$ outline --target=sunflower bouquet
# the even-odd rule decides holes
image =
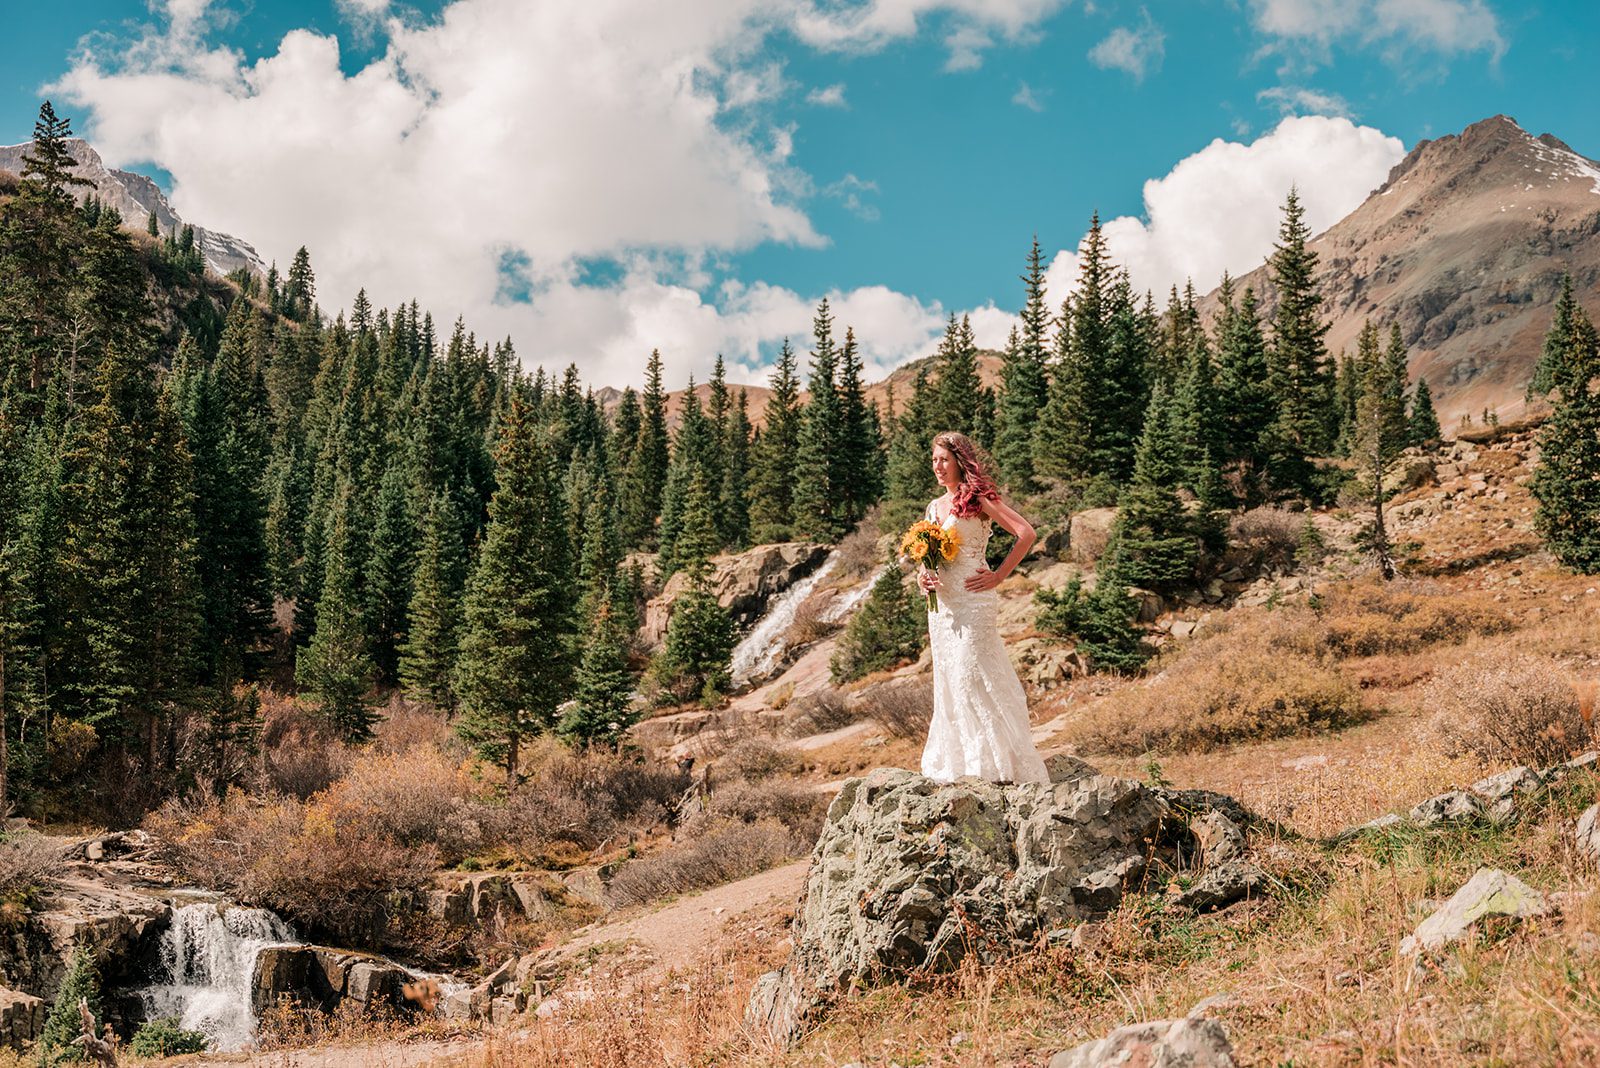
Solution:
[[[920,520],[904,533],[900,542],[901,554],[923,568],[936,569],[943,563],[953,560],[959,551],[961,540],[957,532],[928,520]],[[938,603],[936,591],[930,589],[927,593],[927,607],[930,612],[937,611]]]

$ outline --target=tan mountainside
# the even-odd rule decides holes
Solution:
[[[1593,309],[1600,286],[1600,164],[1581,156],[1550,134],[1533,137],[1505,115],[1471,124],[1463,133],[1420,142],[1361,206],[1314,240],[1331,327],[1327,339],[1330,351],[1352,350],[1364,320],[1398,321],[1409,349],[1411,377],[1427,379],[1447,435],[1465,414],[1478,421],[1487,407],[1503,420],[1524,414],[1524,391],[1548,329],[1563,272],[1573,273],[1580,302]],[[1237,287],[1255,286],[1269,314],[1273,298],[1262,267],[1237,280]],[[1201,303],[1208,319],[1217,299],[1214,292]]]
[[[913,360],[893,370],[886,378],[867,387],[866,396],[869,403],[876,404],[881,412],[887,413],[891,405],[897,414],[912,392],[916,375],[920,367],[934,358],[930,355]],[[747,391],[748,410],[753,426],[764,426],[765,409],[772,391],[764,385],[736,385],[729,386],[731,392]],[[997,384],[1002,357],[998,351],[979,350],[979,374],[985,385],[993,387]],[[605,412],[612,413],[620,402],[623,391],[610,387],[595,389],[595,395]],[[675,428],[686,390],[675,390],[668,393],[667,402],[668,424]],[[799,354],[798,374],[803,382],[808,367],[809,353],[803,350]],[[699,383],[694,390],[703,405],[708,402],[710,390],[709,384]],[[801,394],[802,401],[809,399],[809,393],[803,390]]]

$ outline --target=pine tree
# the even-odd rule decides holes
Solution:
[[[680,539],[681,567],[689,581],[689,588],[674,601],[663,648],[651,668],[657,679],[681,701],[697,694],[706,702],[714,701],[726,689],[734,637],[732,620],[709,590],[708,579],[711,569],[710,558],[716,547],[715,527],[710,512],[710,490],[703,473],[696,473],[686,496],[683,525]]]
[[[1441,436],[1441,428],[1432,402],[1431,393],[1425,378],[1419,378],[1413,396],[1408,419],[1409,433],[1409,444],[1420,447],[1439,440]]]
[[[1015,346],[1009,346],[1001,371],[1002,386],[998,398],[995,458],[1005,482],[1021,493],[1034,486],[1034,425],[1047,400],[1047,336],[1050,326],[1050,314],[1045,302],[1044,267],[1039,242],[1035,236],[1028,256],[1026,273],[1021,278],[1025,286],[1025,301],[1021,316],[1022,327]]]
[[[1073,343],[1072,305],[1070,301],[1063,303],[1057,322],[1047,400],[1036,427],[1034,445],[1036,470],[1039,476],[1063,480],[1081,477],[1089,473],[1089,452],[1091,429],[1091,416],[1086,406],[1088,392],[1087,369]]]
[[[724,448],[724,459],[717,512],[723,545],[734,551],[742,550],[749,544],[751,527],[749,492],[751,461],[752,428],[749,420],[746,390],[740,388],[729,419]]]
[[[1190,350],[1180,364],[1181,372],[1176,386],[1176,433],[1185,458],[1182,484],[1199,494],[1202,483],[1212,482],[1214,491],[1221,488],[1216,458],[1224,449],[1220,431],[1217,392],[1216,371],[1204,333],[1196,321],[1188,335]]]
[[[930,380],[928,367],[925,363],[917,369],[911,394],[898,417],[898,428],[889,450],[888,473],[888,497],[899,506],[890,520],[898,524],[902,512],[908,516],[921,512],[933,484],[930,466],[932,438],[947,428],[940,415],[940,397]]]
[[[1324,339],[1330,325],[1322,318],[1323,299],[1317,277],[1318,254],[1307,246],[1310,234],[1296,190],[1291,189],[1284,205],[1284,218],[1275,250],[1268,262],[1269,277],[1277,296],[1270,356],[1270,382],[1279,407],[1272,431],[1272,474],[1276,486],[1309,495],[1314,492],[1312,457],[1323,454],[1332,447],[1337,411],[1332,403],[1333,379]]]
[[[932,434],[947,430],[956,430],[975,437],[982,418],[980,412],[985,391],[979,371],[978,352],[969,317],[963,316],[959,323],[951,312],[944,336],[935,355],[936,393],[935,411],[930,415],[930,426]]]
[[[1091,361],[1088,366],[1086,407],[1093,421],[1089,460],[1091,471],[1108,475],[1114,482],[1124,483],[1132,476],[1143,417],[1151,396],[1147,376],[1153,340],[1135,303],[1128,274],[1123,271],[1118,274],[1109,296],[1103,355],[1098,364]]]
[[[1122,493],[1105,556],[1107,570],[1116,574],[1122,583],[1167,593],[1192,581],[1201,546],[1193,522],[1175,490],[1188,473],[1187,456],[1177,436],[1177,406],[1167,387],[1160,383],[1153,391],[1138,449],[1132,484]]]
[[[1552,322],[1543,342],[1540,355],[1526,391],[1527,399],[1532,399],[1549,394],[1560,386],[1563,372],[1576,339],[1576,329],[1581,309],[1576,300],[1573,279],[1569,271],[1563,275],[1560,292],[1554,306]]]
[[[1218,458],[1226,470],[1232,471],[1247,504],[1258,504],[1264,497],[1264,476],[1268,458],[1265,434],[1276,416],[1277,404],[1271,391],[1266,343],[1262,332],[1254,290],[1247,287],[1236,311],[1229,313],[1220,343],[1216,390],[1216,409],[1220,448]]]
[[[293,258],[284,289],[284,313],[292,319],[308,320],[315,305],[315,279],[307,249],[301,245]]]
[[[839,490],[844,522],[852,524],[860,520],[882,495],[883,449],[871,406],[866,402],[862,363],[853,331],[847,327],[845,343],[840,351],[840,373],[838,386],[840,433],[833,481]]]
[[[1538,503],[1534,525],[1561,564],[1586,574],[1600,573],[1600,396],[1593,384],[1600,371],[1600,337],[1585,310],[1575,305],[1563,319],[1559,314],[1548,336],[1542,361],[1543,379],[1555,393],[1554,409],[1540,433],[1541,460],[1529,488]]]
[[[926,621],[921,610],[921,600],[910,592],[904,573],[896,562],[891,562],[876,580],[866,600],[852,616],[830,662],[831,675],[836,685],[851,681],[875,671],[886,670],[918,656],[926,637]]]
[[[1074,576],[1060,593],[1043,587],[1034,596],[1040,607],[1037,626],[1046,633],[1075,640],[1077,651],[1088,659],[1092,670],[1107,670],[1117,673],[1130,673],[1142,667],[1154,651],[1142,641],[1136,622],[1138,603],[1127,593],[1125,580],[1113,571],[1103,568],[1094,589],[1086,592],[1080,578]]]
[[[681,567],[684,559],[677,544],[682,531],[690,488],[697,478],[710,483],[713,469],[714,432],[701,407],[691,375],[684,399],[678,430],[673,442],[672,456],[662,497],[659,535],[660,549],[657,562],[657,573],[663,583]]]
[[[358,580],[363,551],[355,535],[351,514],[354,495],[349,485],[341,479],[329,517],[326,539],[324,580],[313,633],[308,644],[297,654],[296,681],[317,703],[319,714],[342,739],[359,742],[369,739],[378,716],[372,706],[370,693],[375,668],[371,659]]]
[[[366,629],[371,641],[370,652],[381,681],[387,683],[398,681],[400,649],[405,640],[416,554],[417,534],[409,506],[406,473],[398,457],[384,469],[375,503],[376,513],[368,557],[365,563],[365,609]]]
[[[69,121],[57,117],[51,102],[46,100],[41,106],[30,146],[23,154],[22,179],[37,186],[51,199],[70,206],[74,187],[93,187],[93,181],[76,173],[77,163],[66,144],[72,135]]]
[[[1369,321],[1364,327],[1358,345],[1357,366],[1361,375],[1362,389],[1358,404],[1352,452],[1362,477],[1367,496],[1373,507],[1373,520],[1367,540],[1385,580],[1395,577],[1395,567],[1383,512],[1389,493],[1384,484],[1397,463],[1408,436],[1405,409],[1406,364],[1405,351],[1397,326],[1393,327],[1388,351],[1380,353],[1376,326]]]
[[[814,320],[814,345],[809,383],[810,399],[803,412],[794,460],[795,474],[793,517],[795,535],[832,543],[844,535],[849,519],[843,487],[838,484],[840,451],[844,430],[837,380],[837,355],[832,336],[832,318],[826,297],[820,303]]]
[[[666,417],[666,399],[662,376],[662,362],[659,350],[653,350],[646,368],[646,386],[642,396],[642,420],[634,450],[626,461],[621,492],[621,531],[625,544],[637,548],[651,547],[656,542],[656,522],[661,513],[663,492],[670,462],[670,448]]]
[[[770,379],[770,393],[764,415],[764,427],[753,451],[753,472],[750,510],[753,541],[758,544],[789,540],[793,532],[793,498],[795,482],[795,459],[798,448],[801,413],[798,397],[799,390],[794,353],[786,337]]]
[[[570,581],[560,570],[561,511],[551,486],[529,407],[521,392],[515,392],[503,420],[496,459],[498,485],[489,507],[490,519],[464,604],[465,619],[455,677],[455,690],[462,707],[456,730],[483,756],[505,766],[508,792],[516,788],[522,739],[551,730],[570,686],[569,636],[570,618],[564,610],[557,584]]]
[[[65,975],[61,981],[39,1037],[38,1048],[41,1064],[50,1065],[81,1059],[81,1050],[73,1044],[81,1032],[79,1001],[86,1002],[97,1027],[104,1021],[100,975],[91,950],[80,945],[73,954]]]
[[[616,747],[627,730],[639,717],[633,706],[634,681],[627,668],[622,627],[615,618],[610,603],[601,603],[590,623],[576,679],[576,689],[572,706],[562,718],[559,729],[562,737],[572,743],[586,747],[598,743]]]
[[[407,693],[416,699],[428,701],[438,708],[451,709],[456,704],[452,681],[457,652],[461,619],[460,601],[466,578],[466,559],[461,536],[461,522],[451,495],[442,489],[432,497],[422,523],[420,544],[416,552],[412,597],[408,607],[406,637],[400,648],[399,677]]]

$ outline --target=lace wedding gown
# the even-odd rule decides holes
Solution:
[[[928,614],[934,683],[933,715],[922,760],[922,774],[939,781],[951,781],[966,775],[991,781],[1048,782],[1048,773],[1031,739],[1026,697],[997,628],[998,593],[994,590],[974,593],[964,589],[964,580],[984,564],[991,523],[987,516],[957,517],[952,514],[943,519],[943,526],[956,529],[962,541],[957,557],[939,568],[938,609]],[[940,522],[935,501],[926,511],[928,521]]]

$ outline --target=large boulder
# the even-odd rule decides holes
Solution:
[[[949,969],[973,952],[986,962],[1064,934],[1077,924],[1117,907],[1129,888],[1150,882],[1157,886],[1199,851],[1175,801],[1134,781],[1104,776],[1077,761],[1054,769],[1050,784],[1002,785],[968,779],[945,785],[908,771],[885,768],[845,783],[833,802],[815,850],[794,925],[792,956],[782,969],[762,977],[752,996],[748,1023],[783,1043],[792,1040],[831,996],[850,987],[892,980],[920,969]],[[1208,828],[1218,852],[1238,863],[1229,828]],[[1197,817],[1217,808],[1198,795],[1182,799],[1188,814]]]
[[[1069,561],[1082,567],[1094,567],[1106,549],[1117,512],[1116,508],[1106,507],[1085,510],[1074,514],[1070,520],[1069,549]]]
[[[737,627],[746,628],[760,618],[773,598],[820,566],[831,550],[826,544],[788,542],[758,546],[736,554],[715,557],[712,561],[713,571],[708,580],[711,591],[721,606],[728,611]],[[672,576],[661,593],[648,602],[641,631],[641,638],[653,648],[664,641],[674,602],[688,589],[688,578],[681,573]]]

